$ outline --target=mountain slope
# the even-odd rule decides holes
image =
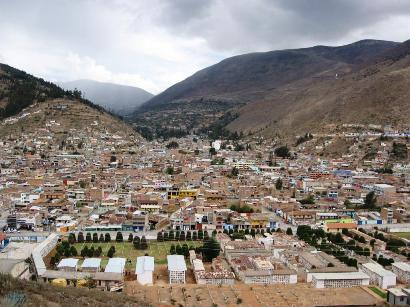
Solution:
[[[335,80],[341,80],[363,68],[369,66],[387,52],[401,44],[393,42],[374,40],[364,40],[352,44],[336,47],[321,46],[299,49],[246,54],[226,59],[217,64],[199,71],[187,79],[172,86],[160,94],[152,98],[138,109],[133,120],[140,123],[145,122],[172,128],[171,124],[182,123],[192,131],[204,131],[212,129],[213,124],[227,112],[236,115],[227,117],[235,120],[227,126],[232,131],[254,131],[264,129],[288,114],[296,101],[303,101],[308,93],[315,92],[318,96],[323,95],[332,87]],[[304,110],[315,106],[316,100],[303,105]],[[218,113],[218,117],[210,117]]]
[[[11,136],[15,137],[19,135],[23,132],[32,132],[38,129],[51,129],[54,131],[63,133],[73,129],[92,129],[95,131],[108,131],[115,133],[118,131],[127,135],[134,134],[138,136],[131,127],[102,108],[81,97],[79,92],[65,91],[56,85],[4,64],[0,64],[0,136]]]
[[[68,90],[73,90],[76,88],[81,91],[85,98],[111,111],[116,114],[123,116],[131,113],[137,109],[141,105],[154,96],[150,93],[142,89],[135,87],[95,81],[84,79],[82,80],[77,80],[69,82],[65,82],[59,83],[60,86]]]
[[[156,106],[170,103],[174,101],[213,97],[235,99],[245,102],[264,98],[268,92],[285,84],[318,74],[329,77],[334,76],[335,73],[345,73],[351,71],[354,66],[364,63],[368,59],[373,57],[397,45],[393,42],[372,40],[364,40],[349,45],[338,47],[317,46],[310,48],[274,51],[261,53],[253,53],[232,57],[224,60],[219,63],[198,72],[192,76],[172,86],[143,105],[141,110],[148,110]]]
[[[357,70],[338,78],[326,79],[303,79],[283,87],[272,92],[269,98],[250,103],[239,110],[239,116],[228,125],[228,129],[246,131],[260,131],[267,135],[278,134],[302,133],[308,131],[317,131],[328,125],[334,126],[338,124],[348,123],[389,124],[405,127],[410,127],[408,116],[410,109],[410,103],[407,99],[410,95],[410,42],[408,41],[378,55],[374,62],[369,62]]]

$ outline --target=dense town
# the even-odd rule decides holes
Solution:
[[[408,246],[410,235],[410,165],[407,158],[408,132],[372,125],[345,125],[329,135],[306,134],[297,138],[293,145],[280,145],[279,141],[250,136],[229,140],[211,140],[202,136],[190,135],[183,138],[147,142],[137,135],[122,132],[112,133],[98,127],[99,123],[94,122],[85,130],[56,131],[59,122],[51,121],[41,130],[23,132],[21,137],[5,136],[0,142],[0,204],[1,208],[0,257],[0,271],[22,279],[34,279],[64,287],[86,287],[137,295],[142,293],[155,304],[182,302],[188,306],[251,303],[263,306],[269,305],[269,294],[265,287],[274,284],[286,294],[287,289],[296,289],[304,295],[283,297],[282,305],[312,305],[320,299],[308,294],[311,290],[319,291],[325,300],[334,300],[335,304],[349,304],[350,300],[373,306],[387,300],[390,304],[405,305],[409,303],[410,253]],[[349,145],[348,150],[338,155],[326,155],[325,149],[342,141]],[[219,285],[232,292],[223,294],[211,285]],[[257,292],[243,289],[249,285],[254,286]]]

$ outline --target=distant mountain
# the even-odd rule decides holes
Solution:
[[[328,118],[343,120],[337,116],[343,108],[339,102],[345,100],[341,93],[346,93],[346,89],[337,87],[341,85],[354,87],[356,82],[346,83],[340,81],[352,78],[359,78],[364,69],[382,61],[387,56],[401,57],[406,53],[403,49],[402,44],[396,42],[375,40],[364,40],[338,47],[318,46],[308,48],[274,51],[259,53],[253,53],[231,57],[198,72],[186,79],[172,86],[147,102],[137,111],[136,119],[148,113],[151,118],[153,113],[168,112],[173,105],[178,105],[180,116],[184,116],[182,105],[190,106],[184,111],[195,112],[195,106],[210,101],[221,103],[230,101],[228,112],[237,114],[226,127],[233,131],[255,131],[268,130],[272,133],[278,133],[278,123],[285,124],[296,132],[295,128],[302,129],[310,118],[315,119],[312,125],[318,125],[323,118],[318,118],[317,114],[321,114],[328,109],[336,112]],[[320,111],[315,109],[320,100],[325,94],[329,95],[328,99],[337,101],[339,108],[336,110],[322,102]],[[295,124],[293,112],[299,112],[308,118],[300,118]],[[370,112],[364,112],[362,116],[367,117]],[[391,88],[382,86],[388,92]],[[237,107],[232,107],[232,103],[236,103]],[[358,115],[354,119],[362,120]],[[315,110],[311,115],[308,110]]]
[[[236,99],[243,102],[247,102],[265,98],[272,90],[289,83],[308,77],[316,75],[323,77],[333,77],[335,73],[343,74],[351,71],[353,67],[364,63],[370,59],[397,45],[395,42],[372,40],[365,40],[348,45],[337,47],[317,46],[309,48],[253,53],[231,57],[224,60],[219,63],[199,71],[190,77],[172,86],[150,100],[142,106],[141,110],[148,110],[157,106],[183,100],[187,101],[202,98]]]
[[[91,80],[83,79],[69,82],[60,82],[60,86],[68,90],[73,90],[76,88],[81,91],[85,98],[117,114],[122,116],[130,114],[146,101],[153,97],[154,95],[142,89],[135,87],[102,82]]]
[[[271,93],[269,97],[250,103],[238,110],[239,116],[227,126],[230,130],[251,131],[259,131],[265,135],[301,133],[312,131],[318,131],[327,126],[336,126],[344,123],[383,124],[391,124],[409,129],[410,125],[410,110],[410,41],[406,41],[380,53],[376,57],[357,67],[352,71],[337,78],[305,78],[277,89]]]
[[[33,76],[25,72],[5,64],[0,64],[0,119],[15,115],[25,108],[35,103],[59,98],[69,100],[77,100],[87,105],[100,111],[104,109],[94,104],[89,101],[78,96],[78,93],[64,90],[55,84]]]

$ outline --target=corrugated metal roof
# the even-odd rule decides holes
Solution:
[[[375,263],[365,263],[361,265],[371,271],[376,273],[382,276],[395,276],[393,277],[397,276],[392,272],[385,269],[380,265]]]
[[[399,268],[401,270],[408,272],[410,271],[410,264],[405,262],[395,262],[391,264],[393,265],[392,266]]]
[[[322,280],[326,279],[329,280],[333,280],[352,279],[369,279],[368,275],[362,272],[345,272],[341,273],[313,273],[311,277],[317,279]]]

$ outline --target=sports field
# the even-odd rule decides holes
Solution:
[[[100,245],[102,249],[102,255],[99,257],[102,258],[102,265],[104,268],[108,261],[107,253],[110,247],[113,246],[115,247],[115,252],[114,257],[121,257],[126,258],[131,261],[127,261],[126,268],[135,268],[136,258],[139,256],[143,256],[146,254],[155,258],[155,264],[166,264],[166,256],[169,254],[170,248],[172,244],[176,245],[179,244],[181,245],[185,243],[190,247],[194,247],[202,246],[202,242],[198,241],[166,242],[148,241],[148,249],[144,250],[139,250],[135,249],[132,243],[127,242],[123,242],[119,243],[114,241],[109,243],[86,243],[88,242],[80,243],[75,243],[74,245],[79,255],[81,251],[86,245],[89,249],[93,246],[96,250]],[[80,260],[80,265],[82,262]]]

